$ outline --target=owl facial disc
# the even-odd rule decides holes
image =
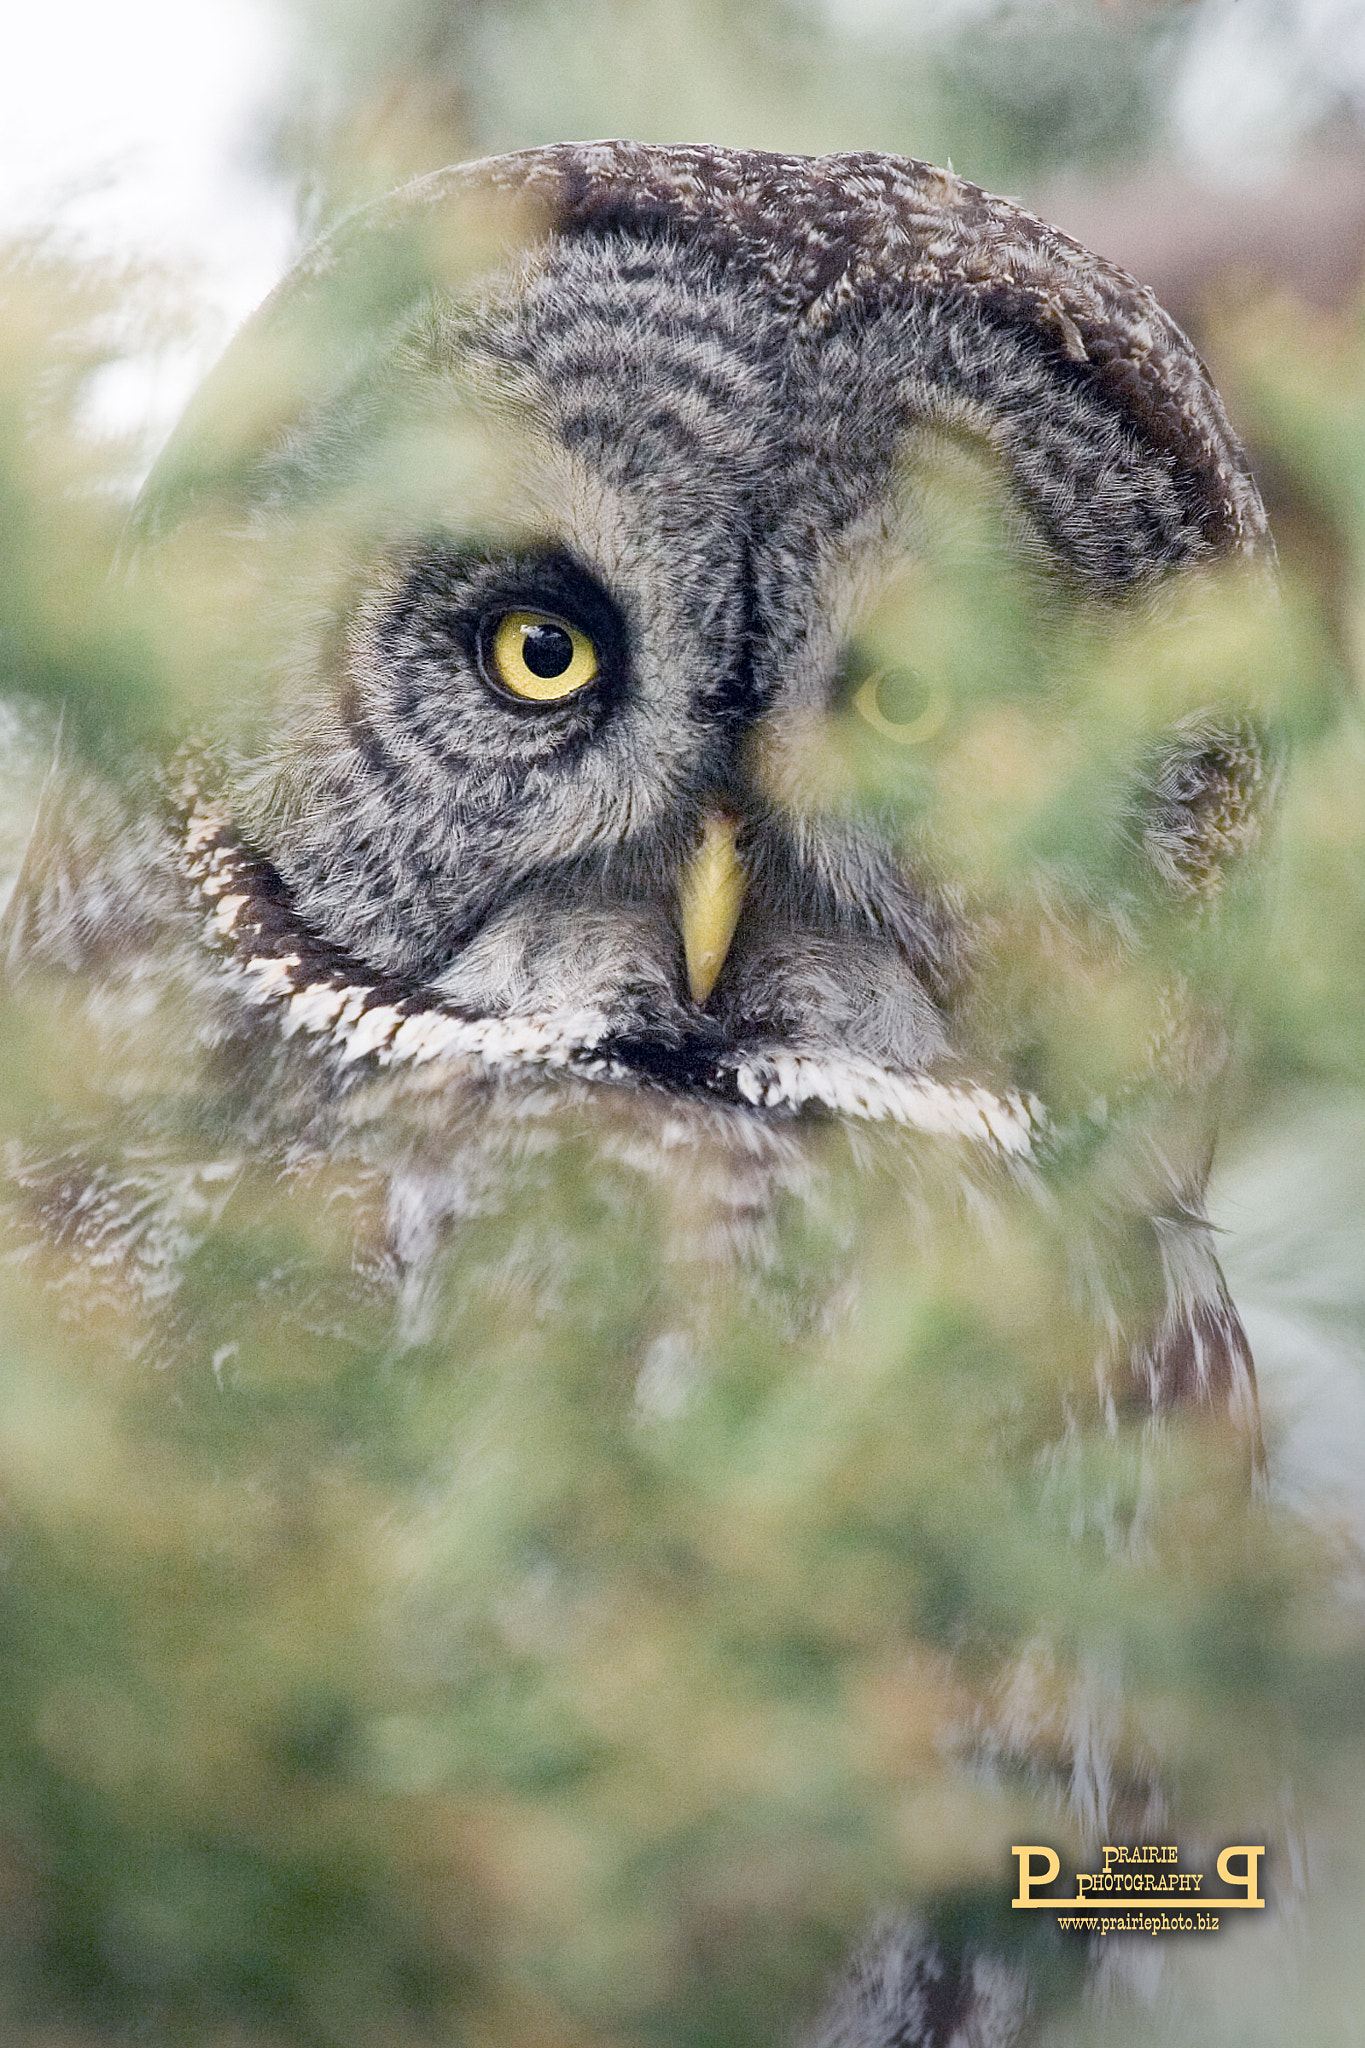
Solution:
[[[1209,894],[1255,834],[1257,751],[1247,727],[1204,714],[1139,734],[1096,795],[1081,746],[1038,703],[1052,685],[1031,626],[1064,610],[1103,623],[1160,610],[1175,579],[1263,553],[1264,514],[1216,395],[1189,344],[1131,280],[1017,209],[932,166],[872,155],[819,158],[612,143],[552,148],[438,174],[339,225],[247,329],[148,486],[143,550],[184,547],[195,590],[214,590],[213,660],[236,718],[211,869],[182,848],[214,937],[284,1029],[333,1038],[348,1067],[451,1047],[637,1077],[770,1109],[916,1101],[957,1075],[992,1077],[991,1102],[1023,1105],[1037,1034],[1003,1035],[978,971],[1008,909],[1074,911],[1061,856],[1035,889],[1032,844],[995,831],[1007,802],[1066,845],[1081,788],[1113,899],[1075,915],[1118,931],[1142,890]],[[981,528],[1002,543],[1000,590],[914,608],[937,574],[942,533]],[[968,517],[939,487],[968,474]]]

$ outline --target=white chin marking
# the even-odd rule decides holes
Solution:
[[[609,1017],[593,1008],[474,1018],[360,978],[299,931],[290,930],[254,884],[258,862],[236,843],[229,813],[189,787],[178,864],[204,911],[202,938],[239,985],[245,1001],[275,1017],[283,1038],[304,1035],[325,1047],[341,1066],[420,1066],[442,1061],[480,1064],[492,1071],[527,1066],[567,1070],[580,1078],[648,1085],[649,1074],[613,1050]],[[769,1048],[724,1053],[692,1079],[692,1089],[702,1097],[788,1117],[816,1108],[863,1121],[895,1123],[927,1134],[975,1143],[1009,1159],[1025,1159],[1048,1126],[1044,1108],[1033,1098],[881,1067],[869,1060],[825,1049]]]

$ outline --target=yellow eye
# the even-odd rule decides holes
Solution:
[[[852,702],[862,718],[883,736],[900,745],[917,745],[934,737],[942,729],[951,707],[947,692],[909,668],[891,668],[874,672],[859,688]]]
[[[561,700],[585,688],[598,674],[598,656],[592,641],[568,621],[538,610],[513,610],[499,618],[488,649],[488,665],[495,681],[521,699],[545,703]]]

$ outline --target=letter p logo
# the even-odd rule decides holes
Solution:
[[[1217,1871],[1220,1878],[1230,1886],[1244,1888],[1246,1899],[1221,1902],[1230,1905],[1263,1908],[1266,1902],[1258,1894],[1259,1859],[1265,1854],[1265,1845],[1230,1845],[1221,1852],[1217,1860]],[[1228,1866],[1234,1857],[1245,1858],[1243,1874],[1234,1874]]]
[[[1047,1845],[1014,1845],[1012,1851],[1019,1863],[1019,1894],[1011,1902],[1013,1907],[1042,1907],[1054,1902],[1033,1899],[1030,1895],[1033,1888],[1047,1886],[1057,1877],[1060,1866],[1060,1856]],[[1048,1866],[1043,1873],[1034,1872],[1032,1865],[1035,1857],[1045,1858]]]

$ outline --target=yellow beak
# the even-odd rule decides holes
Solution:
[[[718,812],[706,813],[701,842],[684,869],[679,890],[681,927],[690,993],[695,1003],[704,1003],[715,984],[730,947],[737,924],[745,890],[745,878],[736,847],[737,826],[734,820]]]

